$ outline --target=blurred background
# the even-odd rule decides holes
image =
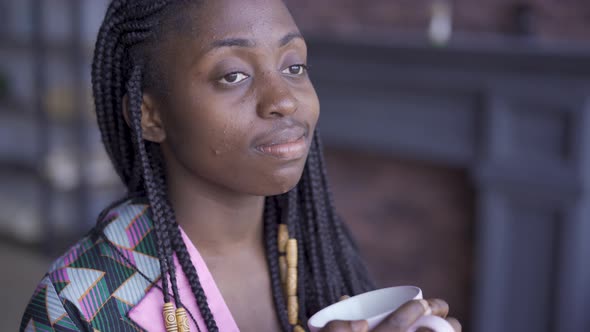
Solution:
[[[506,331],[590,331],[590,317],[584,313],[590,302],[590,117],[590,1],[580,0],[286,0],[308,41],[312,77],[322,104],[321,127],[336,204],[357,237],[372,274],[380,286],[411,284],[421,286],[427,297],[442,297],[450,302],[452,314],[462,321],[465,331],[489,332]],[[108,0],[0,0],[0,264],[10,272],[0,274],[2,331],[16,331],[26,303],[50,262],[94,225],[98,211],[124,192],[102,147],[94,119],[90,85],[90,65],[93,46]]]

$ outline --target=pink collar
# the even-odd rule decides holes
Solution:
[[[219,331],[228,332],[240,331],[236,323],[203,259],[192,242],[181,229],[182,236],[185,243],[192,262],[196,269],[202,286],[206,295],[209,306],[217,324]],[[160,287],[152,287],[140,301],[129,312],[128,317],[146,331],[165,332],[165,328],[162,314],[163,302],[163,295],[161,289],[161,280],[157,283]],[[205,323],[197,306],[196,301],[187,278],[183,272],[176,256],[174,256],[179,293],[182,299],[186,309],[194,318],[197,322],[201,331],[207,331]],[[189,323],[191,327],[191,331],[197,331],[194,321],[189,317]]]

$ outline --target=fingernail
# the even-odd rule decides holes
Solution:
[[[368,322],[365,320],[360,320],[356,321],[352,321],[351,323],[351,327],[353,331],[354,332],[364,332],[368,330]]]

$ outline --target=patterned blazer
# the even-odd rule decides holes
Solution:
[[[110,210],[100,223],[66,253],[54,262],[48,272],[38,285],[25,311],[19,331],[123,331],[165,331],[164,321],[162,316],[163,296],[160,278],[160,268],[155,241],[151,210],[145,198],[136,198],[125,202]],[[182,237],[207,299],[208,304],[220,331],[235,332],[239,330],[205,262],[194,245],[181,228]],[[206,324],[199,310],[189,282],[176,257],[174,257],[179,294],[190,317],[189,324],[191,331],[206,331]]]
[[[106,216],[104,223],[97,226],[67,252],[53,263],[48,272],[38,285],[25,311],[20,327],[21,331],[136,331],[143,330],[126,315],[144,296],[160,277],[159,262],[157,257],[150,210],[147,204],[138,199],[124,203],[110,211]]]

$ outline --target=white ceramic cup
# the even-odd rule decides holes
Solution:
[[[412,286],[400,286],[380,289],[361,294],[333,304],[319,311],[308,320],[308,326],[312,332],[317,332],[329,322],[335,320],[353,321],[358,320],[367,320],[369,325],[369,330],[373,329],[386,317],[405,303],[411,300],[422,299],[422,292],[420,288]],[[416,322],[408,331],[413,332],[421,327],[425,327],[437,332],[454,332],[452,326],[444,319],[440,317],[432,315],[427,315],[420,317]]]

